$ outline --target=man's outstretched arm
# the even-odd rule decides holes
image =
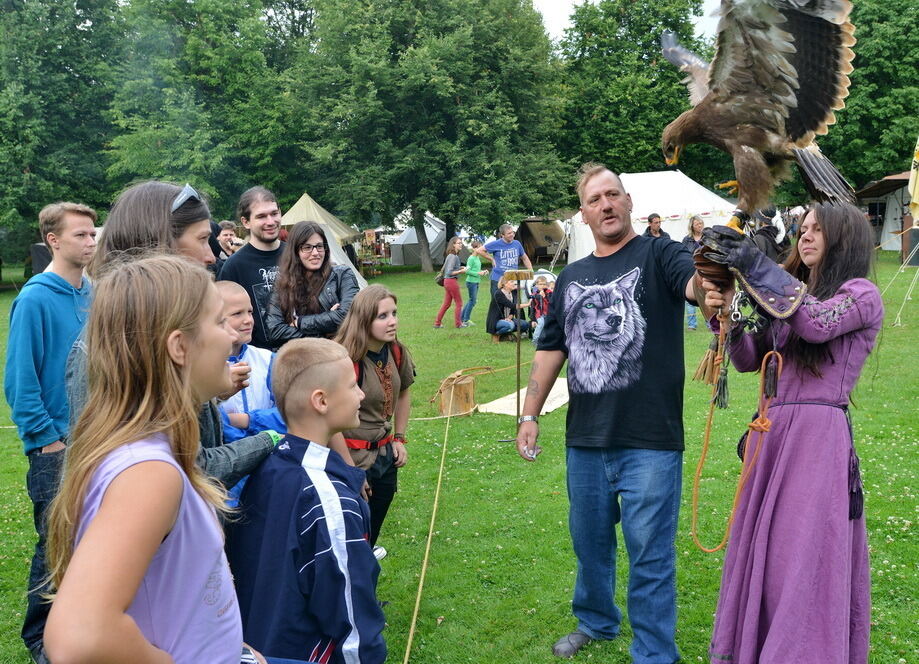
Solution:
[[[561,351],[540,350],[535,353],[522,412],[523,416],[538,416],[559,373],[566,359],[565,353]],[[538,425],[536,421],[527,421],[519,425],[516,444],[518,452],[522,458],[528,461],[534,461],[539,450],[536,444],[538,436]]]

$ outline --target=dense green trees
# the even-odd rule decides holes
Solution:
[[[833,160],[856,187],[889,174],[909,169],[910,160],[919,130],[919,49],[915,44],[915,32],[919,22],[919,4],[911,0],[861,0],[853,3],[852,22],[856,26],[855,69],[851,75],[850,95],[846,100],[846,108],[837,113],[838,123],[820,143],[821,147]]]
[[[240,191],[257,182],[273,188],[286,206],[307,189],[326,206],[362,226],[406,210],[431,210],[449,223],[489,233],[503,221],[574,204],[571,175],[582,160],[603,160],[615,169],[631,172],[664,168],[658,143],[662,127],[689,105],[678,73],[659,56],[659,32],[668,28],[703,52],[711,46],[694,40],[691,19],[701,0],[603,0],[577,5],[567,37],[554,49],[528,0],[77,0],[0,0],[0,250],[6,260],[22,260],[23,244],[36,238],[36,213],[45,203],[66,197],[105,209],[118,189],[136,179],[158,177],[190,182],[210,194],[216,216],[229,216]],[[821,147],[856,185],[906,167],[919,127],[919,57],[909,40],[919,9],[909,0],[859,0],[853,14],[859,40],[850,98]],[[728,157],[706,146],[692,146],[680,167],[708,186],[732,174]],[[793,182],[778,193],[788,201],[800,195]]]
[[[92,206],[104,207],[109,203],[112,186],[105,176],[104,147],[116,132],[104,115],[114,94],[114,66],[124,42],[117,0],[82,0],[73,4],[44,0],[7,0],[0,4],[0,182],[0,226],[4,235],[1,253],[5,259],[22,261],[27,244],[37,239],[37,213],[45,204],[63,198],[78,198]]]
[[[304,126],[311,127],[302,146],[316,162],[330,196],[357,222],[374,212],[389,217],[409,207],[419,231],[426,208],[446,220],[489,232],[514,215],[548,211],[563,194],[563,165],[551,140],[557,117],[553,98],[559,71],[537,13],[523,0],[407,0],[382,3],[371,1],[327,0],[318,3],[317,49],[303,53],[298,70],[314,74],[302,79],[290,97]]]

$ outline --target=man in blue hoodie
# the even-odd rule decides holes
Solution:
[[[90,305],[90,286],[82,272],[94,253],[97,215],[91,208],[80,204],[61,202],[46,206],[39,214],[40,232],[52,255],[52,261],[46,271],[32,277],[23,287],[11,307],[4,387],[6,397],[29,463],[26,481],[33,508],[34,523],[38,538],[30,569],[28,603],[21,635],[35,663],[43,661],[42,646],[43,631],[50,604],[43,601],[38,590],[46,573],[44,555],[45,540],[44,514],[56,492],[69,426],[69,407],[64,385],[65,363],[71,347],[84,325]]]

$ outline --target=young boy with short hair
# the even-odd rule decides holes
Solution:
[[[220,410],[229,416],[230,423],[235,427],[243,423],[231,415],[238,413],[248,413],[258,410],[274,408],[275,402],[271,389],[271,376],[274,354],[268,350],[250,345],[254,325],[253,308],[249,295],[243,287],[233,281],[217,281],[216,285],[224,303],[224,312],[229,326],[234,329],[238,337],[228,361],[232,363],[245,362],[250,370],[248,386],[220,403]],[[250,424],[247,420],[241,428],[248,428]]]
[[[271,382],[279,409],[288,426],[288,433],[274,451],[251,476],[241,498],[240,516],[227,526],[227,553],[235,579],[246,642],[270,656],[334,664],[355,661],[365,664],[381,664],[387,656],[382,633],[384,618],[375,596],[379,567],[368,542],[370,510],[359,495],[365,479],[365,472],[348,464],[328,444],[333,434],[359,426],[358,411],[363,394],[357,383],[353,364],[342,345],[322,338],[305,338],[286,343],[278,354]]]

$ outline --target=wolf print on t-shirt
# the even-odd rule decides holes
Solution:
[[[569,352],[568,385],[572,392],[597,394],[626,388],[636,382],[641,374],[641,356],[645,337],[646,323],[634,298],[635,289],[641,274],[641,269],[637,267],[608,284],[584,286],[574,281],[566,287],[565,331]]]

